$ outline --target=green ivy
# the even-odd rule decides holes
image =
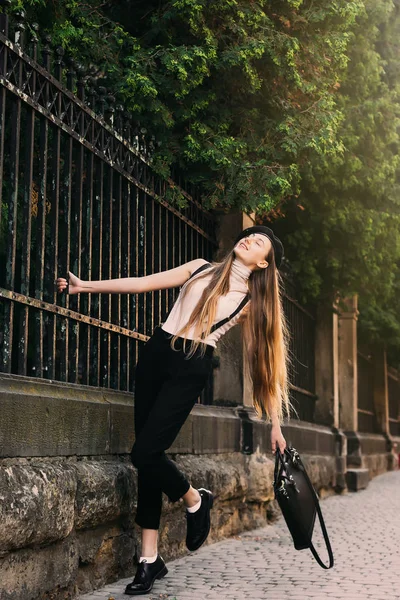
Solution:
[[[330,302],[335,294],[360,294],[360,335],[386,343],[391,361],[400,361],[399,306],[400,223],[399,188],[399,74],[398,45],[400,22],[398,3],[387,0],[194,0],[154,1],[55,0],[51,1],[13,0],[13,8],[24,8],[34,21],[81,62],[96,66],[103,79],[102,83],[116,92],[134,118],[161,143],[154,152],[154,169],[167,179],[173,166],[198,187],[208,208],[256,211],[258,221],[270,222],[284,240],[286,253],[299,282],[301,300]],[[168,200],[183,206],[186,199],[168,186]]]

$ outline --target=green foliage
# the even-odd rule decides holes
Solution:
[[[301,301],[330,301],[337,291],[342,295],[359,293],[361,335],[387,343],[391,360],[400,362],[400,309],[397,302],[400,261],[399,127],[399,73],[398,44],[400,24],[398,0],[212,0],[131,1],[77,0],[13,0],[13,7],[23,7],[54,39],[83,63],[96,68],[106,86],[114,89],[137,121],[160,142],[153,158],[155,170],[167,178],[172,165],[202,190],[205,207],[255,211],[260,221],[269,221],[284,240],[286,253],[301,285]],[[185,199],[172,187],[168,187],[168,199],[183,207]]]
[[[301,193],[281,210],[286,216],[275,224],[284,237],[293,268],[302,284],[303,296],[310,299],[329,301],[338,289],[342,296],[355,293],[359,295],[359,327],[363,339],[387,344],[391,361],[400,365],[400,309],[399,305],[400,245],[399,146],[400,105],[399,59],[393,49],[393,40],[398,39],[400,19],[399,10],[388,0],[365,2],[365,9],[358,17],[348,51],[349,59],[347,70],[341,81],[336,103],[344,117],[338,132],[344,151],[328,157],[323,155],[306,163],[301,170]]]
[[[186,177],[203,188],[205,202],[208,207],[225,206],[250,210],[273,208],[276,203],[300,191],[299,165],[315,154],[333,156],[342,151],[342,144],[336,135],[344,115],[335,101],[337,80],[347,63],[346,47],[349,41],[349,29],[362,7],[362,0],[321,0],[315,8],[312,2],[287,0],[249,2],[245,0],[179,0],[163,3],[152,1],[131,3],[123,0],[105,3],[100,0],[55,0],[51,3],[15,0],[15,5],[23,6],[52,34],[54,43],[62,45],[84,63],[97,65],[106,83],[115,89],[138,121],[162,143],[154,158],[156,169],[165,174],[172,164],[177,164]]]

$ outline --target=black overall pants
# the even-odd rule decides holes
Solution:
[[[175,462],[167,458],[165,452],[173,443],[191,411],[207,381],[212,369],[211,363],[214,347],[207,345],[204,357],[200,358],[200,346],[190,360],[186,358],[191,342],[186,340],[186,355],[183,351],[183,337],[178,338],[175,347],[180,351],[174,351],[170,346],[171,335],[158,326],[152,336],[144,346],[136,366],[135,379],[135,442],[131,451],[131,461],[138,470],[138,496],[135,522],[142,528],[159,529],[162,504],[162,491],[166,494],[171,502],[177,501],[189,490],[190,484],[177,467]]]

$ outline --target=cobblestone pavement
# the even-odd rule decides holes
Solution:
[[[375,477],[366,489],[358,492],[332,496],[320,502],[334,555],[336,565],[330,570],[323,569],[316,563],[309,549],[298,551],[294,549],[293,543],[282,516],[277,523],[213,544],[202,546],[199,550],[184,557],[167,563],[169,571],[166,577],[156,582],[150,594],[138,596],[144,600],[318,600],[330,599],[351,600],[400,600],[400,470]],[[131,596],[123,594],[126,584],[132,581],[133,576],[105,587],[93,593],[82,595],[79,600],[125,600]],[[317,524],[312,541],[319,550],[322,560],[326,563],[327,553],[324,547],[322,532]]]

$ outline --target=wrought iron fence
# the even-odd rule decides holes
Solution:
[[[94,280],[143,275],[169,269],[199,256],[211,260],[215,247],[215,221],[212,214],[203,208],[194,188],[179,181],[163,181],[151,168],[152,140],[146,141],[145,131],[133,125],[129,116],[109,93],[72,61],[66,59],[61,48],[52,49],[49,37],[40,42],[35,26],[29,40],[24,39],[23,13],[13,22],[3,13],[0,17],[0,368],[3,372],[128,391],[133,391],[133,374],[142,342],[146,341],[156,325],[163,321],[179,293],[175,288],[136,295],[92,294],[72,296],[56,294],[54,279],[71,271],[83,279]],[[187,207],[179,209],[165,198],[174,187],[188,199]],[[202,394],[202,402],[211,402],[212,381]]]
[[[62,48],[52,48],[50,37],[39,39],[37,27],[33,24],[28,40],[25,31],[24,16],[21,11],[13,21],[3,12],[0,19],[0,371],[52,380],[133,391],[134,369],[142,344],[168,313],[178,294],[177,288],[137,295],[97,294],[57,295],[53,280],[71,271],[82,279],[93,280],[145,275],[174,267],[199,256],[212,261],[216,247],[214,216],[202,206],[196,190],[177,176],[166,182],[156,175],[150,164],[155,140],[147,140],[146,131],[133,123],[129,115],[110,93],[73,61],[64,56]],[[315,315],[296,301],[295,287],[286,277],[284,307],[292,332],[291,350],[294,366],[290,375],[292,399],[302,419],[313,421],[315,399],[314,364]],[[184,195],[188,203],[186,208],[178,208],[166,199],[174,188]],[[203,404],[212,402],[212,376],[201,397]]]
[[[357,411],[358,413],[358,431],[363,432],[378,433],[379,429],[377,424],[374,400],[374,371],[373,356],[367,353],[367,348],[363,351],[357,350],[357,375],[358,397]]]
[[[389,411],[389,430],[391,435],[396,436],[400,436],[400,372],[391,367],[388,366],[388,389]]]
[[[285,293],[283,297],[283,306],[290,330],[290,350],[291,366],[289,370],[290,392],[290,399],[301,420],[314,422],[315,403],[317,398],[315,391],[315,344],[316,312],[314,306],[302,306],[296,298],[297,294],[293,278],[283,271],[283,276]]]

